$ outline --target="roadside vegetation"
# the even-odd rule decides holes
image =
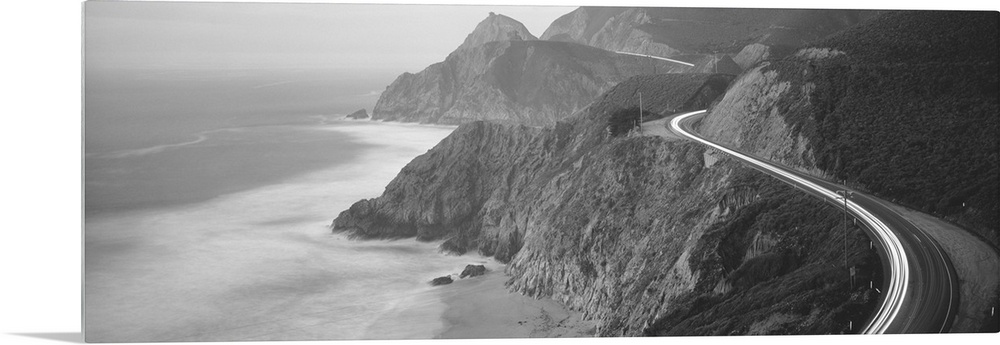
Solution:
[[[909,11],[890,13],[813,45],[842,51],[847,54],[834,58],[804,61],[791,58],[772,62],[770,68],[778,70],[783,78],[798,85],[814,84],[810,93],[796,86],[779,110],[790,124],[809,139],[819,167],[840,179],[855,183],[855,187],[918,210],[950,220],[972,230],[995,246],[1000,244],[997,233],[1000,210],[998,130],[1000,123],[998,56],[997,12],[935,12]],[[810,99],[805,107],[796,99]]]
[[[710,227],[700,241],[689,262],[691,270],[703,272],[694,290],[679,297],[667,313],[655,320],[646,331],[645,335],[807,334],[856,333],[873,311],[878,299],[878,292],[868,286],[880,287],[882,276],[877,253],[868,247],[869,239],[862,230],[850,223],[847,231],[848,265],[856,268],[853,288],[849,271],[844,265],[845,236],[841,212],[834,206],[807,195],[759,172],[740,168],[732,184],[734,191],[752,191],[752,199],[745,205],[721,205],[735,210],[730,216]]]

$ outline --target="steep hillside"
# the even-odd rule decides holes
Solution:
[[[596,115],[576,119],[570,123],[561,123],[553,128],[541,129],[519,126],[494,125],[477,122],[459,128],[428,153],[415,159],[386,188],[386,192],[379,198],[360,201],[339,216],[333,224],[334,230],[351,232],[355,236],[369,238],[411,236],[429,240],[451,237],[448,246],[461,252],[477,248],[476,238],[457,237],[467,231],[471,225],[467,223],[488,201],[497,185],[510,184],[507,180],[482,183],[481,179],[492,177],[515,178],[535,178],[522,172],[530,166],[547,163],[555,147],[564,148],[572,141],[575,155],[601,145],[606,139],[607,112],[637,105],[639,90],[646,89],[646,108],[651,113],[684,111],[705,107],[725,89],[719,82],[727,82],[726,77],[704,74],[672,74],[638,77],[621,84],[601,97],[603,101],[583,113]],[[469,155],[475,159],[463,159]]]
[[[671,62],[614,53],[583,45],[563,42],[535,41],[498,41],[455,51],[445,61],[431,66],[417,74],[406,73],[397,78],[381,95],[372,112],[373,119],[412,122],[457,124],[480,120],[541,126],[550,126],[581,109],[603,92],[619,82],[634,75],[673,72],[686,67]]]
[[[555,20],[542,35],[541,39],[582,43],[608,50],[636,52],[664,56],[717,53],[735,54],[749,44],[758,44],[785,49],[822,38],[856,24],[875,13],[871,11],[794,9],[781,10],[765,9],[689,8],[637,8],[581,7]]]
[[[721,93],[729,76],[697,75],[659,75],[633,78],[614,87],[569,122],[545,129],[480,122],[462,125],[432,150],[409,163],[378,198],[359,201],[333,221],[332,228],[362,238],[415,236],[419,239],[446,239],[441,250],[457,253],[474,250],[508,263],[509,288],[528,295],[553,296],[599,322],[599,335],[799,333],[832,333],[848,331],[849,322],[861,323],[871,312],[876,295],[865,287],[850,288],[844,268],[828,264],[842,261],[843,235],[838,210],[803,195],[729,159],[708,162],[705,150],[698,145],[624,133],[612,134],[607,128],[617,113],[637,105],[637,93],[642,91],[646,108],[653,111],[681,111],[703,108]],[[861,267],[860,279],[879,281],[881,269],[862,232],[851,228],[849,239],[851,264]],[[713,320],[691,328],[690,323],[700,319]]]
[[[998,132],[1000,105],[998,98],[998,15],[994,12],[911,12],[891,12],[797,52],[794,56],[759,67],[742,75],[704,122],[702,132],[738,147],[823,176],[849,181],[853,186],[911,207],[955,221],[997,246],[1000,210],[998,176]]]

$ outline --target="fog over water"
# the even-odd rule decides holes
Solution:
[[[337,136],[346,128],[360,141],[382,146],[345,164],[197,203],[94,217],[86,222],[86,296],[87,340],[151,340],[316,339],[408,337],[427,338],[441,326],[434,315],[442,310],[426,281],[462,268],[466,263],[484,260],[473,256],[456,257],[437,254],[435,243],[419,243],[413,240],[357,242],[330,233],[326,226],[335,215],[358,199],[375,196],[413,156],[423,152],[451,130],[388,124],[333,124],[312,130],[326,130]],[[381,323],[373,335],[369,328],[377,322]]]
[[[427,281],[437,276],[460,271],[467,263],[487,261],[479,256],[444,256],[437,252],[435,243],[419,243],[412,239],[393,241],[351,241],[330,232],[327,226],[337,214],[359,199],[378,196],[404,165],[451,133],[453,127],[343,120],[340,114],[311,113],[297,108],[272,109],[270,118],[242,111],[239,103],[249,99],[244,81],[219,79],[210,81],[215,91],[183,93],[173,86],[151,87],[132,98],[101,98],[97,88],[88,97],[86,154],[85,289],[85,332],[88,341],[149,341],[400,338],[428,338],[440,330],[442,305]],[[154,117],[173,112],[200,112],[204,118],[180,124],[137,125],[125,132],[89,130],[116,112],[129,111],[133,117]],[[168,96],[178,101],[148,106],[134,100]],[[204,113],[207,103],[223,103],[227,99],[238,104]],[[211,97],[229,92],[239,97]],[[295,82],[273,86],[294,87]]]

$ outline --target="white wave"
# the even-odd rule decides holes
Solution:
[[[122,150],[100,155],[99,156],[103,158],[122,158],[135,157],[158,153],[171,149],[197,144],[205,141],[209,139],[209,134],[230,131],[239,131],[241,128],[225,128],[200,132],[196,134],[197,138],[193,140],[185,142],[171,144],[167,144],[138,149]]]
[[[88,340],[123,341],[286,340],[384,338],[430,338],[444,327],[441,316],[445,309],[436,292],[425,283],[438,275],[458,273],[467,263],[489,260],[475,255],[447,256],[437,253],[437,243],[408,240],[355,242],[330,233],[327,224],[356,200],[378,196],[403,166],[447,135],[447,130],[375,123],[342,123],[344,130],[367,142],[380,142],[382,148],[359,157],[355,162],[298,176],[281,182],[223,196],[198,204],[86,219],[86,328]],[[372,330],[371,325],[387,325]]]
[[[263,84],[252,87],[254,89],[258,89],[271,87],[283,85],[292,83],[295,81],[280,81],[278,82]]]

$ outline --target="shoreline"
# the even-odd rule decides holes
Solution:
[[[503,270],[504,266],[491,262],[487,267],[487,273],[482,276],[460,279],[450,284],[437,287],[445,309],[441,316],[444,326],[433,338],[438,339],[526,338],[594,337],[596,321],[582,321],[582,313],[570,310],[560,303],[550,298],[537,299],[508,291],[505,286],[507,278]]]
[[[86,340],[99,342],[303,340],[361,340],[365,322],[398,305],[414,304],[413,313],[382,316],[399,327],[388,330],[405,338],[431,337],[444,325],[437,316],[444,310],[433,290],[422,285],[424,277],[463,266],[468,259],[440,256],[433,244],[414,242],[348,242],[331,234],[326,225],[335,216],[332,212],[348,208],[355,201],[377,195],[409,161],[436,144],[450,132],[445,130],[366,123],[350,131],[360,144],[380,147],[345,163],[296,173],[243,190],[216,195],[208,200],[144,209],[85,216],[83,290]],[[331,155],[328,149],[301,153],[322,157]],[[271,164],[265,155],[258,163]]]

